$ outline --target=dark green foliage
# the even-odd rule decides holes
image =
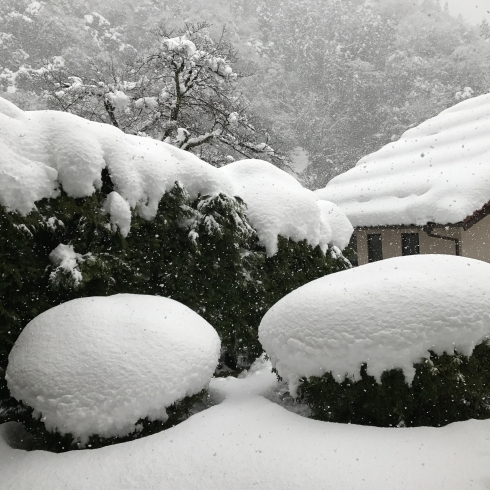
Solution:
[[[373,377],[367,374],[365,364],[361,369],[361,379],[357,382],[347,378],[341,383],[336,382],[330,373],[304,380],[300,388],[300,396],[312,410],[312,417],[319,420],[386,427],[401,426],[413,427],[420,426],[442,426],[453,422],[474,419],[490,418],[490,342],[485,342],[478,345],[470,357],[457,354],[451,355],[445,353],[439,356],[431,351],[430,360],[425,360],[415,365],[416,374],[411,387],[407,384],[401,370],[394,369],[383,373],[379,385]]]
[[[278,242],[278,252],[273,256],[266,259],[264,265],[264,283],[267,296],[267,310],[280,299],[302,285],[325,275],[349,268],[350,264],[341,254],[337,254],[333,249],[329,249],[325,256],[318,246],[314,249],[304,241],[298,242],[279,237]]]
[[[184,421],[194,413],[200,411],[210,405],[209,396],[206,389],[197,394],[179,401],[167,408],[168,420],[164,422],[159,420],[140,419],[137,423],[138,429],[124,436],[116,437],[101,437],[97,435],[91,436],[86,445],[82,446],[71,434],[62,434],[56,430],[48,431],[41,419],[32,416],[32,409],[24,405],[21,420],[25,430],[20,439],[18,448],[28,450],[43,450],[58,453],[81,449],[94,449],[142,438],[162,431],[172,427]]]
[[[58,199],[38,201],[37,209],[25,217],[0,208],[0,410],[4,409],[3,420],[20,420],[23,412],[16,401],[10,399],[4,377],[10,351],[22,329],[29,321],[47,309],[75,298],[126,293],[158,295],[172,298],[186,305],[201,315],[218,330],[226,356],[226,364],[235,370],[255,359],[262,351],[257,335],[258,325],[265,312],[281,297],[307,282],[329,273],[348,268],[349,264],[344,258],[329,251],[326,255],[303,242],[298,243],[279,237],[279,251],[275,256],[267,258],[265,248],[259,245],[257,234],[249,225],[245,215],[245,205],[240,199],[220,194],[192,199],[178,183],[161,199],[156,217],[149,222],[134,214],[129,235],[125,238],[111,224],[109,218],[100,212],[104,198],[113,190],[110,176],[104,173],[102,190],[85,199],[72,199],[62,193]],[[49,256],[59,244],[71,245],[78,255],[77,264],[82,280],[77,282],[72,273],[52,263]]]
[[[244,214],[244,205],[238,200],[222,194],[211,197],[203,197],[193,202],[182,188],[176,185],[173,190],[165,195],[160,203],[157,217],[151,221],[135,219],[128,243],[132,252],[132,267],[139,269],[141,279],[135,292],[160,295],[172,298],[188,306],[202,316],[215,327],[219,334],[224,348],[235,355],[242,354],[254,358],[262,352],[257,339],[257,329],[263,310],[263,288],[258,280],[260,274],[256,266],[264,255],[263,249],[256,253],[249,252],[257,242],[256,233],[248,224]]]
[[[137,217],[133,220],[131,232],[126,241],[131,252],[131,267],[138,270],[138,279],[131,291],[143,294],[155,294],[170,297],[188,306],[206,319],[219,333],[223,347],[228,355],[228,363],[235,367],[239,356],[244,362],[252,362],[262,351],[257,335],[258,325],[265,312],[282,297],[303,284],[327,274],[348,268],[349,264],[343,257],[331,253],[323,254],[319,248],[314,249],[304,241],[297,243],[279,236],[277,255],[268,258],[264,248],[258,244],[257,234],[250,226],[245,215],[245,204],[239,199],[220,194],[211,197],[203,196],[193,202],[183,188],[177,185],[160,200],[158,215],[150,222]]]

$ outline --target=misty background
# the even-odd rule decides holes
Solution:
[[[462,100],[488,92],[490,85],[490,0],[282,0],[128,0],[54,0],[47,2],[3,0],[0,5],[0,93],[23,109],[48,109],[63,110],[120,127],[123,131],[164,140],[195,153],[218,167],[236,159],[255,157],[265,159],[294,173],[305,185],[313,189],[322,187],[334,176],[354,166],[360,158],[399,138],[403,132]],[[181,79],[188,84],[187,99],[180,97],[168,82],[176,78],[170,60],[162,56],[161,45],[173,36],[190,38],[210,66],[217,62],[214,76],[197,82]],[[190,52],[188,62],[196,63]]]

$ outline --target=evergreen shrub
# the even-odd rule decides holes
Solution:
[[[41,450],[59,453],[82,449],[94,449],[142,438],[162,431],[172,427],[184,421],[192,415],[212,405],[208,392],[204,390],[199,393],[176,402],[166,409],[168,418],[165,422],[161,420],[151,420],[147,417],[140,419],[136,425],[137,429],[125,436],[102,437],[96,434],[89,437],[88,441],[83,445],[70,433],[62,434],[56,429],[52,431],[47,430],[41,418],[41,414],[33,415],[33,409],[24,404],[19,412],[23,415],[17,419],[22,423],[23,427],[18,429],[15,448],[31,451],[36,450]]]
[[[471,356],[467,357],[457,353],[440,355],[430,352],[430,359],[424,360],[414,365],[416,372],[412,385],[408,385],[401,370],[397,369],[386,371],[382,374],[380,383],[366,373],[366,364],[361,367],[361,379],[357,381],[347,378],[339,384],[329,372],[321,377],[313,377],[303,380],[298,392],[299,396],[311,409],[312,417],[318,420],[385,427],[404,426],[408,427],[427,426],[439,427],[458,421],[490,418],[490,341],[486,341],[476,346]]]
[[[0,421],[24,419],[22,406],[10,398],[4,377],[10,351],[23,328],[33,318],[50,308],[75,298],[123,293],[159,295],[173,298],[194,310],[215,327],[220,337],[228,366],[235,370],[252,361],[262,352],[257,333],[261,317],[280,298],[303,284],[324,275],[350,267],[349,262],[337,251],[331,249],[325,254],[303,241],[298,243],[279,236],[279,252],[270,258],[245,216],[246,206],[240,199],[221,194],[193,199],[179,183],[161,199],[156,217],[148,222],[134,213],[129,235],[125,238],[100,210],[106,197],[113,190],[109,175],[104,173],[102,190],[87,198],[73,199],[63,193],[56,199],[38,201],[36,210],[25,216],[0,208]],[[77,254],[76,267],[82,280],[77,280],[71,271],[50,261],[50,253],[60,244],[71,245]]]

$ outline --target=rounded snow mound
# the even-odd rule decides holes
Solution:
[[[408,382],[412,382],[415,372],[413,364],[429,356],[429,349],[441,355],[444,351],[451,354],[456,350],[461,354],[470,355],[476,345],[490,335],[490,264],[463,257],[440,255],[418,255],[389,259],[326,276],[300,287],[283,298],[266,313],[259,327],[259,339],[281,376],[289,382],[293,394],[301,377],[321,376],[329,371],[340,381],[347,375],[359,380],[361,364],[367,363],[367,372],[379,381],[383,371],[398,368],[402,369]]]
[[[135,425],[140,418],[167,420],[165,408],[182,398],[198,393],[209,383],[218,362],[221,341],[213,327],[189,308],[171,299],[153,296],[120,294],[109,297],[94,297],[72,300],[42,313],[26,326],[10,353],[6,377],[12,396],[26,403],[42,415],[44,423],[50,431],[56,427],[62,434],[71,433],[84,443],[92,433],[107,437],[124,435],[136,429]]]

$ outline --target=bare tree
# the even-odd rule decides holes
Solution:
[[[238,158],[263,158],[280,165],[285,158],[275,152],[269,141],[269,135],[249,113],[249,103],[239,89],[238,82],[241,76],[233,69],[239,59],[237,53],[226,39],[224,28],[218,40],[212,39],[208,32],[209,24],[186,24],[179,32],[169,32],[162,26],[154,33],[154,45],[144,53],[135,53],[131,59],[123,63],[112,59],[102,64],[88,60],[83,73],[73,71],[61,63],[48,65],[36,75],[42,80],[46,96],[54,108],[73,113],[89,119],[114,125],[127,133],[146,136],[164,141],[183,149],[196,153],[217,166]]]

